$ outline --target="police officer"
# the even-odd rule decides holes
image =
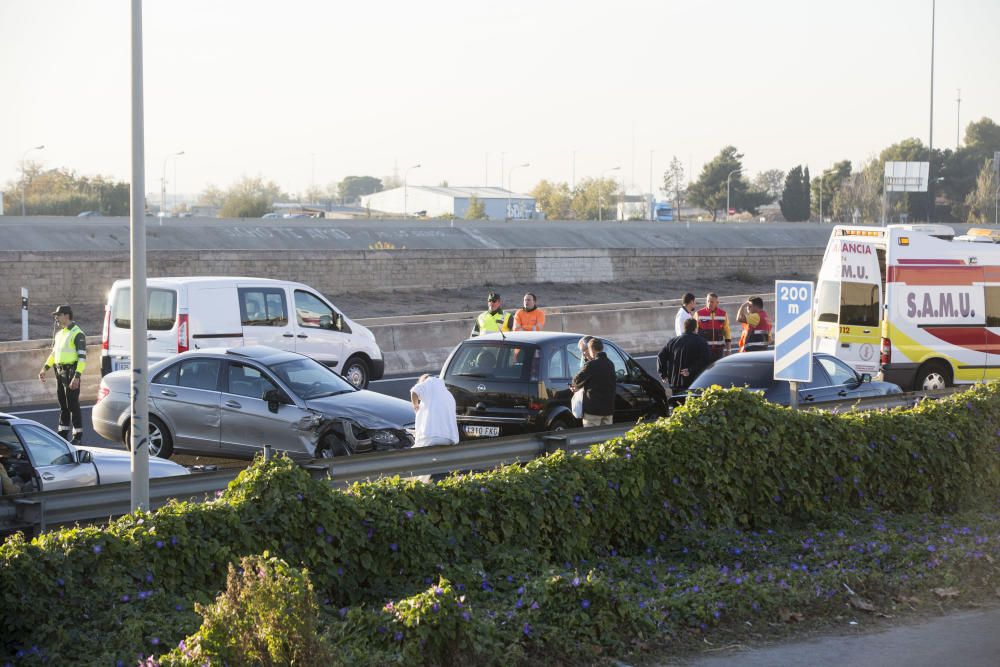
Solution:
[[[86,335],[74,321],[72,308],[68,305],[61,305],[52,313],[60,327],[54,337],[53,349],[37,377],[44,383],[47,371],[54,367],[58,384],[58,398],[60,406],[60,416],[58,432],[64,439],[71,440],[73,444],[79,445],[83,434],[82,417],[79,400],[81,377],[86,365]],[[72,422],[72,439],[69,437]]]
[[[501,296],[495,292],[490,292],[488,296],[488,305],[487,310],[479,314],[476,319],[470,337],[474,337],[488,333],[494,333],[499,331],[508,332],[513,330],[514,318],[512,313],[504,313]]]

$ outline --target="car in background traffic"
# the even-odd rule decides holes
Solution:
[[[516,332],[505,334],[489,334],[465,340],[454,349],[444,365],[441,376],[455,398],[460,437],[477,438],[566,429],[580,426],[580,420],[574,417],[570,408],[571,397],[570,382],[582,366],[578,342],[583,335],[563,332]],[[633,359],[610,341],[603,339],[606,355],[614,366],[617,380],[614,421],[618,423],[665,416],[668,411],[666,391],[660,381],[649,374]]]
[[[696,378],[686,393],[677,395],[671,399],[671,404],[680,404],[691,394],[696,394],[713,385],[724,387],[744,387],[750,390],[761,392],[767,401],[789,406],[791,396],[789,382],[774,379],[774,351],[735,353],[717,361]],[[893,383],[873,381],[869,374],[860,374],[840,359],[824,353],[813,353],[812,382],[798,382],[798,403],[805,406],[831,401],[849,400],[872,396],[882,396],[902,393],[902,389]]]
[[[131,457],[128,451],[86,446],[74,446],[45,426],[35,421],[0,412],[0,464],[21,492],[48,491],[129,481],[131,477]],[[157,478],[191,474],[186,468],[173,462],[159,459],[150,459],[149,478]]]
[[[332,369],[304,355],[265,346],[248,346],[184,352],[152,365],[149,371],[149,448],[152,456],[168,458],[176,451],[252,459],[266,444],[297,459],[349,455],[382,449],[397,449],[412,446],[415,416],[410,402],[355,387]],[[128,442],[131,412],[129,402],[130,372],[118,370],[103,377],[92,413],[93,428],[100,436],[116,442]]]

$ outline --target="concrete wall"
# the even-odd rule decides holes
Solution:
[[[430,288],[470,287],[534,281],[567,283],[642,280],[678,275],[697,276],[700,284],[741,271],[759,275],[814,278],[822,261],[822,248],[777,248],[703,249],[647,248],[547,248],[435,250],[188,250],[150,251],[147,258],[149,277],[205,275],[251,276],[294,280],[308,284],[332,298],[351,291],[422,286]],[[32,303],[46,306],[64,303],[101,303],[115,279],[129,277],[128,250],[62,252],[0,251],[0,308],[19,309],[21,287],[29,287]]]

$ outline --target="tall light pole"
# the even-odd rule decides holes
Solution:
[[[956,101],[957,105],[956,116],[956,152],[960,147],[960,118],[961,96],[961,90],[960,87],[957,91],[957,96]]]
[[[928,159],[929,165],[929,176],[933,152],[933,110],[934,88],[934,60],[936,0],[932,0],[932,21],[931,44],[930,73],[930,106]],[[933,177],[928,178],[928,216],[927,221],[930,222],[934,213],[935,203],[935,198],[933,185],[934,181]]]
[[[181,151],[167,155],[164,159],[162,165],[161,184],[161,195],[160,218],[164,217],[166,213],[166,206],[165,202],[166,194],[166,177],[165,175],[167,162],[172,158],[175,158],[184,155],[184,151]]]
[[[649,172],[649,212],[649,220],[653,221],[653,185],[652,187],[653,160],[654,150],[650,149]]]
[[[507,203],[507,210],[505,219],[511,218],[511,212],[512,174],[516,169],[530,166],[530,163],[525,163],[511,167],[508,172],[507,187],[508,194]]]
[[[418,163],[407,168],[404,172],[404,218],[408,217],[408,174],[411,169],[420,168],[421,164]]]
[[[573,149],[572,154],[572,161],[571,184],[571,190],[575,190],[575,171],[576,155],[577,151]]]
[[[21,184],[21,215],[22,217],[26,215],[25,202],[26,176],[26,157],[31,151],[44,149],[46,145],[37,145],[39,146],[32,147],[24,151],[21,162],[22,175]]]
[[[601,181],[597,185],[598,196],[599,218],[599,222],[603,222],[602,195],[601,190],[602,190],[604,178],[605,174],[622,169],[621,168],[620,165],[615,167],[607,169],[602,173]]]
[[[824,221],[823,214],[823,189],[825,178],[825,170],[821,174],[821,185],[819,191],[819,222],[821,225]]]
[[[730,180],[732,175],[742,171],[742,168],[738,168],[731,171],[727,176],[727,189],[726,212],[726,222],[730,221],[729,220],[730,202]]]

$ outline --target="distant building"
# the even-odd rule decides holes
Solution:
[[[473,196],[483,205],[486,217],[491,220],[518,219],[533,219],[541,217],[537,211],[535,199],[528,195],[515,193],[496,187],[463,187],[410,185],[361,196],[361,208],[370,209],[373,214],[411,217],[416,216],[431,217],[452,216],[465,219]]]

